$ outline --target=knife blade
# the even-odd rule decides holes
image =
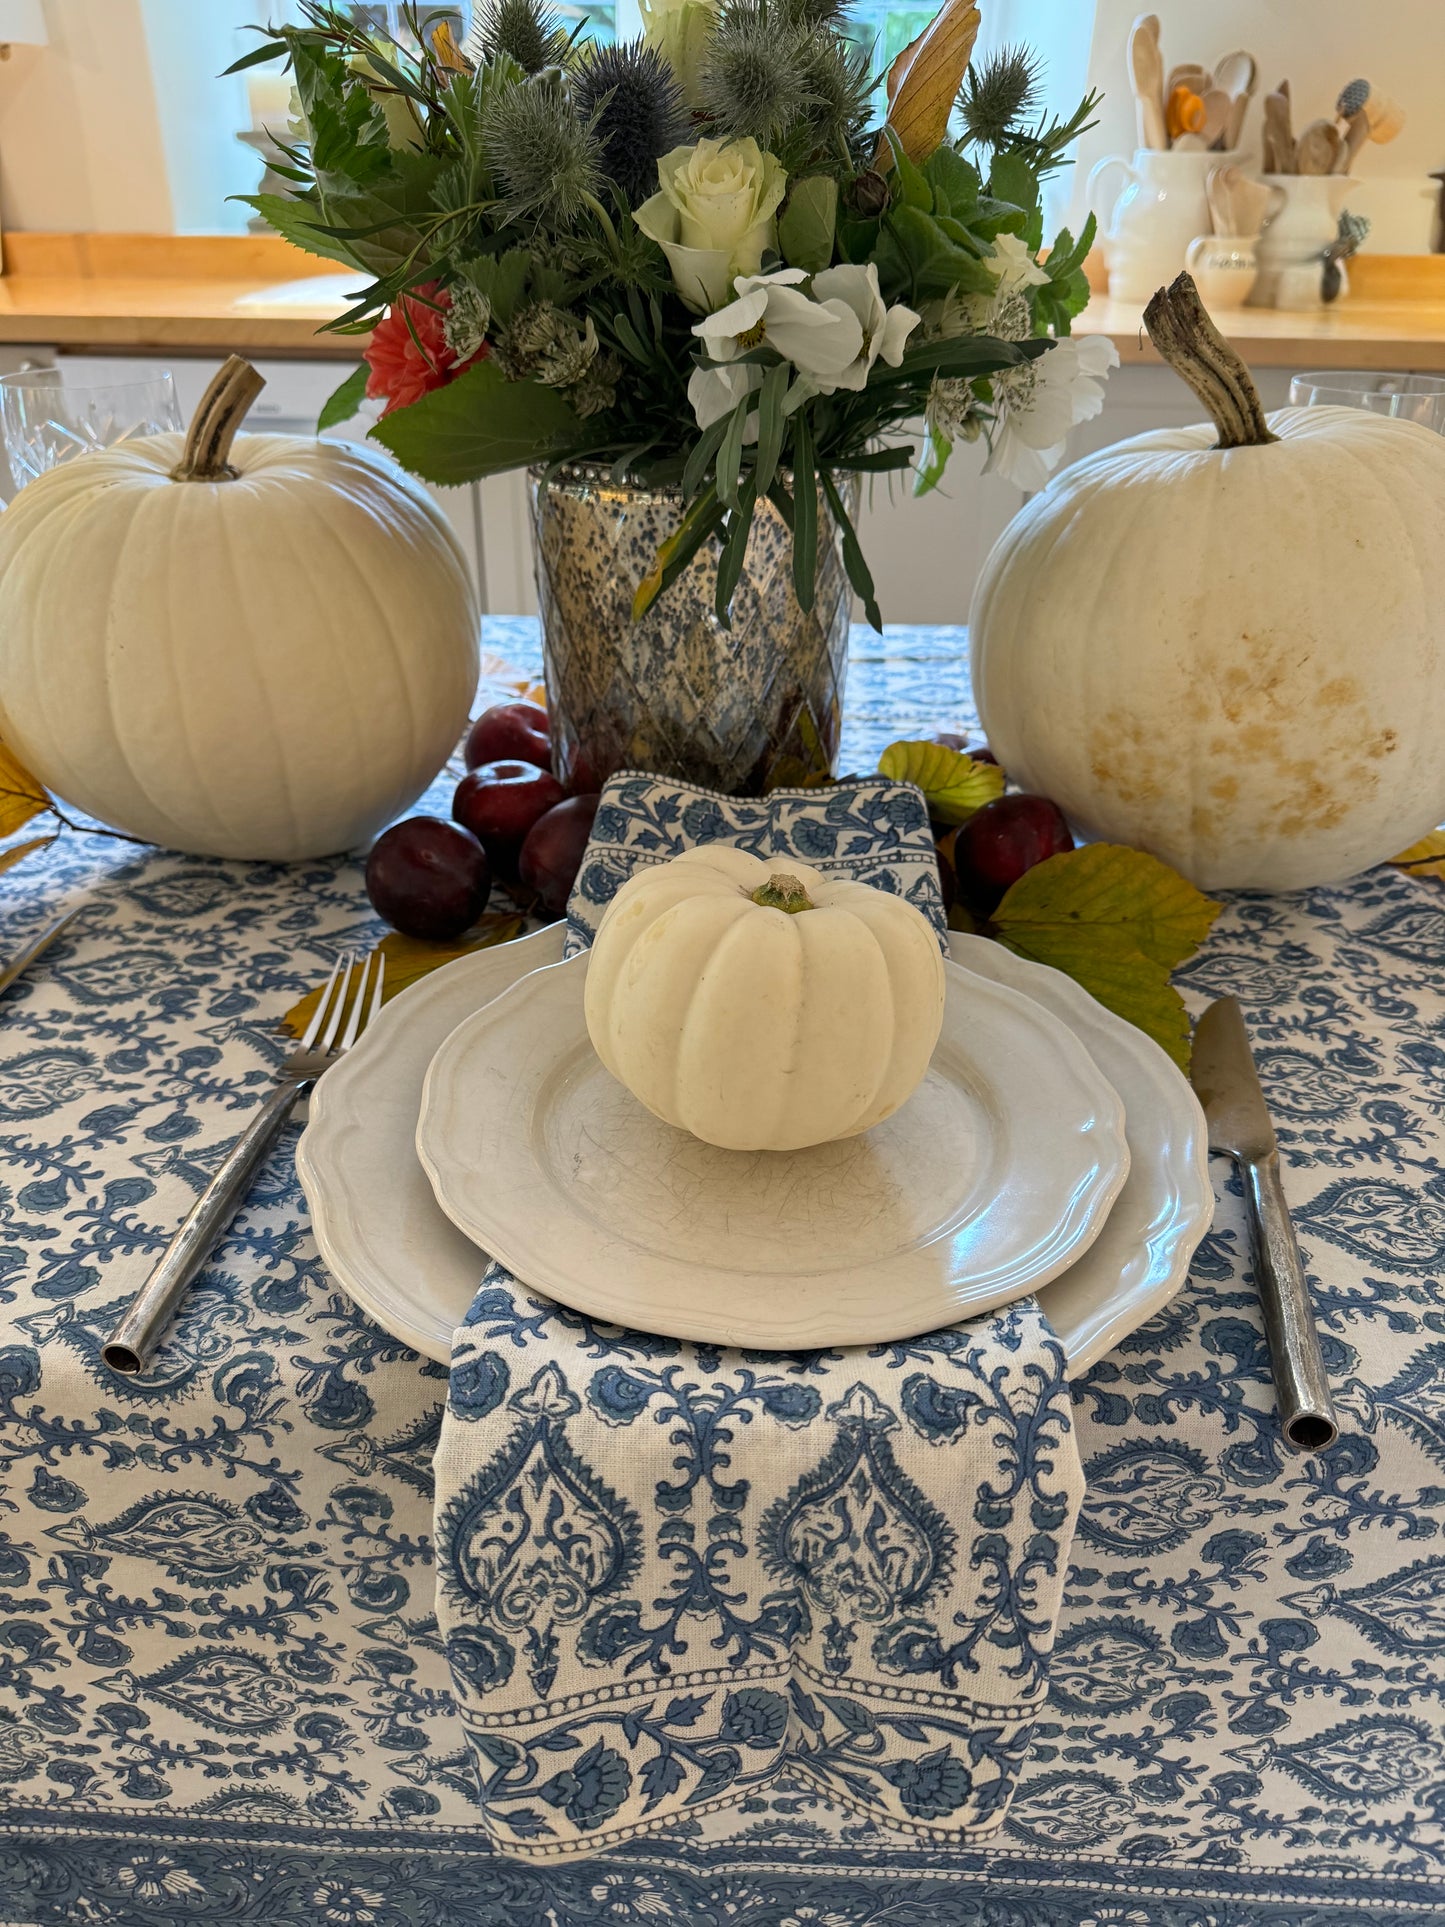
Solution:
[[[1259,1081],[1242,1012],[1236,999],[1224,998],[1209,1006],[1196,1027],[1190,1075],[1206,1117],[1210,1150],[1231,1157],[1239,1167],[1244,1189],[1255,1275],[1263,1309],[1282,1430],[1289,1443],[1303,1451],[1322,1451],[1337,1438],[1338,1428],[1307,1279],[1284,1192],[1276,1137]]]
[[[69,925],[79,913],[78,909],[71,911],[54,921],[13,958],[0,969],[0,996],[4,993],[44,952]]]

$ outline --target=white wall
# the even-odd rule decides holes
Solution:
[[[261,171],[258,159],[235,140],[235,130],[248,124],[243,76],[217,77],[254,40],[239,33],[245,23],[278,11],[259,0],[42,0],[48,46],[16,46],[0,68],[0,227],[68,231],[152,232],[244,231],[247,210],[225,197],[255,190]]]
[[[1296,131],[1313,119],[1330,116],[1339,90],[1348,79],[1362,74],[1403,105],[1408,121],[1398,140],[1386,146],[1367,145],[1354,170],[1361,183],[1348,205],[1374,223],[1367,247],[1376,252],[1428,252],[1438,186],[1426,177],[1445,165],[1445,9],[1439,0],[1381,0],[1367,8],[1352,0],[1180,0],[1122,0],[1097,0],[1087,72],[1076,79],[1106,92],[1099,128],[1082,144],[1074,191],[1074,210],[1082,208],[1082,186],[1091,163],[1105,153],[1128,153],[1135,146],[1133,106],[1124,54],[1130,25],[1138,12],[1152,9],[1160,18],[1165,66],[1193,58],[1208,63],[1228,49],[1244,47],[1260,61],[1260,84],[1246,124],[1244,146],[1258,160],[1261,99],[1282,77],[1290,80]],[[1047,18],[1059,0],[1007,0],[1025,14]]]

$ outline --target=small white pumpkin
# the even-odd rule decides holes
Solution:
[[[88,454],[37,477],[0,517],[0,735],[53,794],[141,840],[192,853],[287,861],[359,846],[420,795],[458,740],[477,684],[479,619],[466,566],[449,525],[423,489],[378,450],[324,440],[265,435],[233,436],[262,379],[234,357],[208,390],[187,437],[159,434]]]
[[[1215,425],[1143,433],[1065,469],[1009,525],[986,561],[971,608],[973,688],[990,744],[1013,779],[1050,797],[1090,835],[1151,850],[1203,888],[1295,889],[1342,879],[1395,854],[1445,819],[1445,436],[1361,410],[1310,407],[1262,415],[1250,379],[1232,351],[1188,310],[1170,331],[1151,302],[1155,343],[1215,413]]]
[[[864,884],[833,878],[789,859],[767,862],[735,848],[706,844],[633,876],[618,892],[603,917],[589,957],[584,1005],[589,1032],[602,1063],[654,1114],[714,1145],[741,1150],[790,1150],[863,1132],[900,1108],[921,1082],[941,1028],[946,980],[938,939],[922,914],[905,900]]]

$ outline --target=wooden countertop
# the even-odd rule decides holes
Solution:
[[[6,274],[0,277],[0,342],[50,344],[71,351],[215,354],[233,350],[341,360],[356,360],[364,338],[316,333],[319,324],[339,313],[360,275],[304,254],[276,236],[152,236],[16,233],[4,236]],[[1215,316],[1247,361],[1260,366],[1363,367],[1445,372],[1445,256],[1365,256],[1350,263],[1352,294],[1328,310],[1308,315],[1247,308]],[[1134,309],[1098,294],[1075,328],[1112,337],[1125,365],[1158,361]],[[337,284],[334,301],[323,287],[305,304],[282,298],[288,286],[325,276]],[[269,288],[278,298],[257,300]]]

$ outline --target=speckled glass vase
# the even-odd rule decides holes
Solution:
[[[631,620],[632,598],[683,513],[680,491],[612,483],[605,470],[564,469],[545,487],[537,470],[531,476],[536,575],[543,632],[545,677],[555,753],[565,779],[593,789],[619,768],[634,768],[689,780],[729,793],[755,793],[831,770],[838,744],[851,604],[837,529],[820,494],[817,586],[813,611],[803,613],[792,590],[790,532],[770,502],[757,510],[727,631],[713,614],[719,543],[711,540],[639,622]]]

